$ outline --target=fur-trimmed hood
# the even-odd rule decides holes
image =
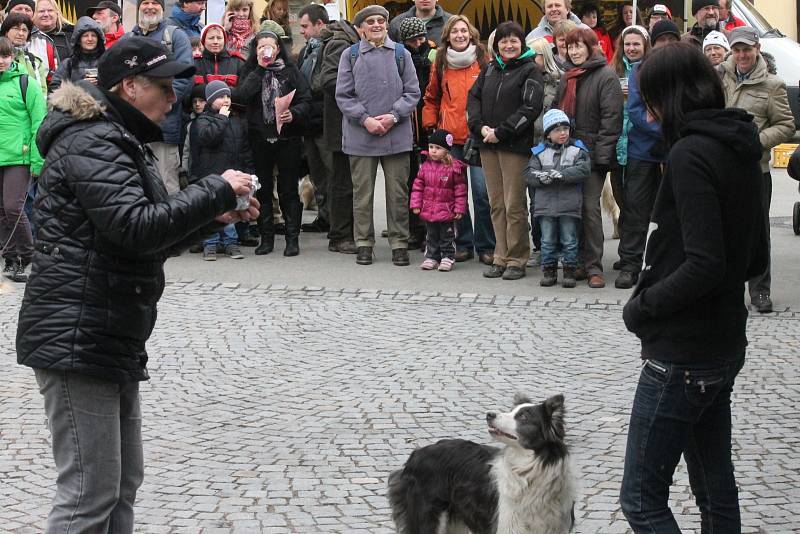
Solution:
[[[103,122],[120,130],[120,132],[127,131],[143,144],[162,140],[161,129],[138,110],[113,93],[83,81],[74,84],[65,81],[60,88],[54,91],[48,99],[49,113],[41,125],[37,137],[37,144],[42,155],[45,159],[47,151],[54,141],[65,129],[79,122]]]

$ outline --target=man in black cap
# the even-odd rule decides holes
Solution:
[[[122,22],[122,11],[120,7],[116,2],[109,0],[103,0],[98,4],[86,10],[86,15],[92,18],[100,24],[103,29],[105,36],[105,48],[107,50],[121,38],[125,32]]]
[[[692,0],[692,12],[696,21],[692,28],[681,37],[681,40],[695,44],[702,50],[702,44],[706,36],[712,31],[725,31],[720,28],[719,0]]]
[[[258,216],[258,203],[251,199],[247,209],[235,212],[237,197],[251,194],[251,176],[234,170],[203,178],[172,196],[168,195],[147,144],[162,137],[157,123],[164,120],[176,98],[172,88],[173,77],[187,78],[193,74],[194,67],[177,61],[164,47],[145,38],[133,37],[120,41],[100,59],[97,87],[85,81],[64,85],[50,96],[51,111],[40,127],[37,142],[47,163],[38,181],[42,193],[34,214],[39,223],[32,271],[20,310],[16,343],[18,363],[34,368],[51,432],[53,454],[58,473],[55,496],[45,532],[96,532],[133,533],[133,504],[144,474],[139,393],[139,381],[148,380],[146,342],[154,327],[157,303],[164,289],[163,265],[172,250],[189,245],[230,223]]]

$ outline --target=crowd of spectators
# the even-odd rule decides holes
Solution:
[[[542,117],[553,107],[569,117],[570,137],[586,150],[591,168],[580,184],[580,209],[568,215],[578,221],[578,254],[573,275],[593,288],[605,287],[601,194],[608,176],[620,215],[616,288],[629,288],[637,283],[654,199],[663,175],[666,156],[659,123],[650,118],[637,86],[638,68],[654,48],[680,40],[696,44],[718,72],[725,89],[727,106],[743,108],[755,116],[762,142],[765,203],[771,196],[770,148],[790,139],[795,130],[784,84],[775,75],[774,59],[760,52],[759,35],[731,13],[727,0],[693,0],[690,5],[696,23],[682,35],[666,5],[656,4],[645,15],[626,2],[618,4],[613,20],[605,20],[599,3],[585,2],[576,14],[570,0],[544,0],[542,21],[528,34],[513,20],[498,24],[486,45],[467,16],[449,14],[433,0],[415,0],[413,7],[391,19],[386,8],[371,4],[349,20],[331,20],[323,5],[310,4],[291,16],[287,0],[270,0],[258,21],[250,0],[231,0],[220,22],[203,25],[204,0],[181,0],[166,14],[164,0],[138,0],[137,19],[126,34],[119,4],[105,0],[89,8],[74,26],[66,21],[54,0],[9,0],[0,32],[3,51],[9,51],[1,76],[3,91],[17,93],[0,108],[3,125],[21,113],[23,126],[8,134],[20,142],[4,144],[1,170],[4,275],[25,282],[35,231],[30,209],[39,170],[34,136],[45,110],[46,96],[68,82],[97,84],[97,64],[104,52],[129,35],[142,36],[164,45],[177,60],[196,66],[194,79],[175,79],[172,88],[177,98],[161,127],[161,139],[150,143],[168,192],[174,194],[223,161],[259,176],[261,213],[256,224],[239,223],[192,247],[206,260],[244,257],[239,246],[255,246],[256,256],[272,253],[277,234],[285,234],[284,256],[299,255],[301,231],[327,233],[330,252],[355,254],[357,265],[372,264],[376,236],[372,202],[378,165],[384,170],[387,205],[386,236],[396,265],[409,265],[409,250],[427,245],[425,211],[410,209],[411,187],[430,148],[429,136],[435,129],[449,134],[448,156],[464,163],[470,206],[454,221],[454,262],[476,259],[488,266],[483,276],[515,281],[540,264],[542,243],[536,198],[548,185],[523,178],[534,146],[548,140]],[[771,309],[769,268],[749,284],[752,302],[761,312]],[[306,174],[313,185],[317,219],[304,225],[298,183]],[[299,35],[304,43],[298,54],[292,40]]]

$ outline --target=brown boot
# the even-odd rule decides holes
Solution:
[[[557,265],[548,265],[542,267],[543,278],[540,281],[540,286],[545,287],[549,287],[554,286],[557,282]]]

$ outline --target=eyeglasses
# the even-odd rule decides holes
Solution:
[[[364,21],[367,25],[382,25],[386,22],[384,18],[382,17],[378,17],[374,18],[369,18]]]

